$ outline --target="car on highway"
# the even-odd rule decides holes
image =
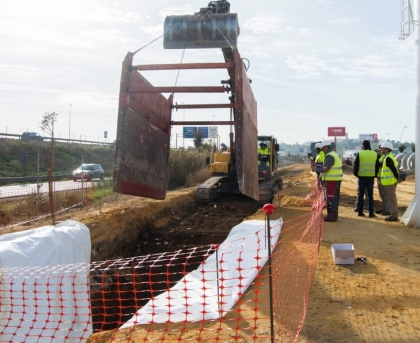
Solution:
[[[73,171],[73,179],[74,181],[83,180],[91,180],[95,178],[98,178],[103,179],[104,175],[104,171],[101,165],[99,164],[82,164],[82,165],[77,168],[77,169]]]
[[[42,141],[45,139],[37,133],[35,132],[23,132],[20,138],[20,139],[25,141],[32,140]]]

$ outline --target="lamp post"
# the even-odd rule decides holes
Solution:
[[[400,147],[402,145],[402,141],[401,140],[402,140],[402,136],[405,128],[406,128],[410,126],[404,126],[401,133],[400,139]]]
[[[69,143],[71,138],[70,129],[70,124],[71,112],[71,108],[72,104],[70,104],[69,107]]]
[[[384,140],[386,140],[386,138],[389,133],[386,133],[384,137]]]

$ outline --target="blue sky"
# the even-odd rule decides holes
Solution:
[[[327,139],[327,128],[333,126],[345,127],[350,138],[358,138],[359,134],[377,133],[379,137],[398,141],[403,131],[403,141],[415,141],[414,52],[413,35],[403,41],[397,40],[400,33],[400,0],[367,1],[323,0],[286,1],[282,0],[231,0],[231,13],[238,13],[241,33],[237,42],[240,55],[250,61],[249,75],[258,105],[258,134],[274,134],[280,142],[293,143]],[[208,1],[180,1],[166,0],[144,1],[73,0],[68,2],[43,0],[24,0],[18,1],[0,0],[0,132],[19,133],[27,130],[40,132],[39,123],[44,112],[56,112],[60,113],[56,128],[57,136],[68,138],[70,126],[71,137],[103,141],[103,132],[108,130],[108,141],[115,139],[117,116],[117,102],[122,61],[128,51],[134,51],[162,35],[165,15],[192,14],[207,5]],[[220,49],[186,50],[182,60],[183,50],[163,50],[162,38],[136,54],[134,64],[194,62],[222,62]],[[198,78],[195,72],[181,71],[176,85],[220,85],[220,80],[228,78],[225,71],[213,72],[207,71]],[[174,120],[228,120],[228,111],[199,111],[186,110],[174,112]],[[175,84],[176,73],[146,72],[145,76],[156,86],[170,86]],[[210,98],[176,94],[175,101],[179,103],[228,102],[227,95]],[[228,128],[220,128],[221,142],[228,142]],[[172,142],[175,146],[175,134],[181,132],[181,127],[174,127]]]

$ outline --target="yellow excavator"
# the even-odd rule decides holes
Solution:
[[[230,193],[239,192],[238,181],[234,166],[236,162],[235,149],[229,149],[225,152],[219,151],[215,153],[213,163],[210,163],[209,170],[212,177],[197,187],[196,200],[200,203],[206,204]],[[258,169],[259,191],[259,200],[265,202],[271,202],[274,196],[282,187],[282,181],[278,174],[278,167],[279,157],[278,159],[279,145],[273,136],[258,136],[258,143],[255,150],[258,157],[258,165],[254,167]],[[263,143],[267,149],[262,153],[258,153],[258,147]]]

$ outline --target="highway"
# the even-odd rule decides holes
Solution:
[[[37,186],[36,182],[31,184],[23,184],[8,186],[4,186],[0,187],[0,199],[11,198],[9,197],[25,196],[25,195],[37,193]],[[83,182],[79,181],[75,182],[73,180],[69,181],[57,181],[53,183],[55,191],[64,191],[80,189],[90,187],[94,184],[94,181]],[[48,193],[48,185],[47,181],[42,183],[39,183],[40,187],[39,192],[42,193]]]

